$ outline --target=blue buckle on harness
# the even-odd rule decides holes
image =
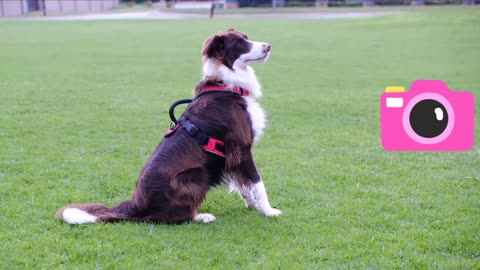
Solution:
[[[182,125],[189,134],[193,136],[197,133],[199,129],[193,124],[190,122],[188,121],[180,123],[182,124]]]

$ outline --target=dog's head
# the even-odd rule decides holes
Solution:
[[[203,53],[204,62],[208,60],[212,60],[219,64],[222,64],[232,71],[238,68],[245,68],[248,64],[258,62],[264,62],[268,57],[270,50],[270,44],[262,42],[248,40],[246,35],[232,29],[231,29],[223,33],[215,35],[206,40],[204,44],[202,53]]]

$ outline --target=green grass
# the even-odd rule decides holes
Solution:
[[[471,91],[480,105],[480,49],[480,9],[426,8],[381,18],[346,20],[241,20],[46,22],[4,21],[0,23],[0,269],[199,269],[203,268],[280,269],[393,269],[480,269],[480,112],[476,112],[476,146],[472,151],[461,153],[390,153],[381,148],[379,126],[379,98],[386,85],[409,85],[413,80],[422,78],[443,79],[451,89]],[[177,226],[125,223],[72,226],[54,218],[54,212],[67,203],[97,202],[112,205],[130,196],[141,168],[169,126],[167,109],[174,100],[189,97],[200,76],[200,47],[206,36],[233,26],[247,33],[251,39],[270,41],[273,50],[269,63],[254,66],[265,90],[262,103],[269,115],[269,124],[264,137],[256,147],[255,156],[272,204],[285,212],[280,218],[265,218],[257,212],[244,209],[241,199],[221,188],[211,191],[201,210],[216,215],[217,222],[210,225],[191,223]]]

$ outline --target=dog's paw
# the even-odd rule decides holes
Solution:
[[[272,208],[268,208],[270,209],[266,209],[262,211],[264,215],[269,217],[274,216],[280,216],[282,213],[282,211],[278,209]]]
[[[216,220],[215,216],[212,215],[207,213],[201,213],[196,215],[195,214],[194,221],[206,223],[210,223],[215,221]]]
[[[245,204],[245,207],[248,209],[254,209],[255,207],[255,203],[253,202],[249,202],[246,200],[244,200]]]

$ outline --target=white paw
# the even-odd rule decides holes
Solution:
[[[280,216],[282,213],[282,211],[274,208],[268,208],[270,209],[266,209],[262,210],[263,214],[266,216]]]
[[[207,213],[199,213],[201,214],[197,214],[194,218],[194,221],[206,223],[210,223],[215,221],[216,220],[215,216],[212,215]]]

